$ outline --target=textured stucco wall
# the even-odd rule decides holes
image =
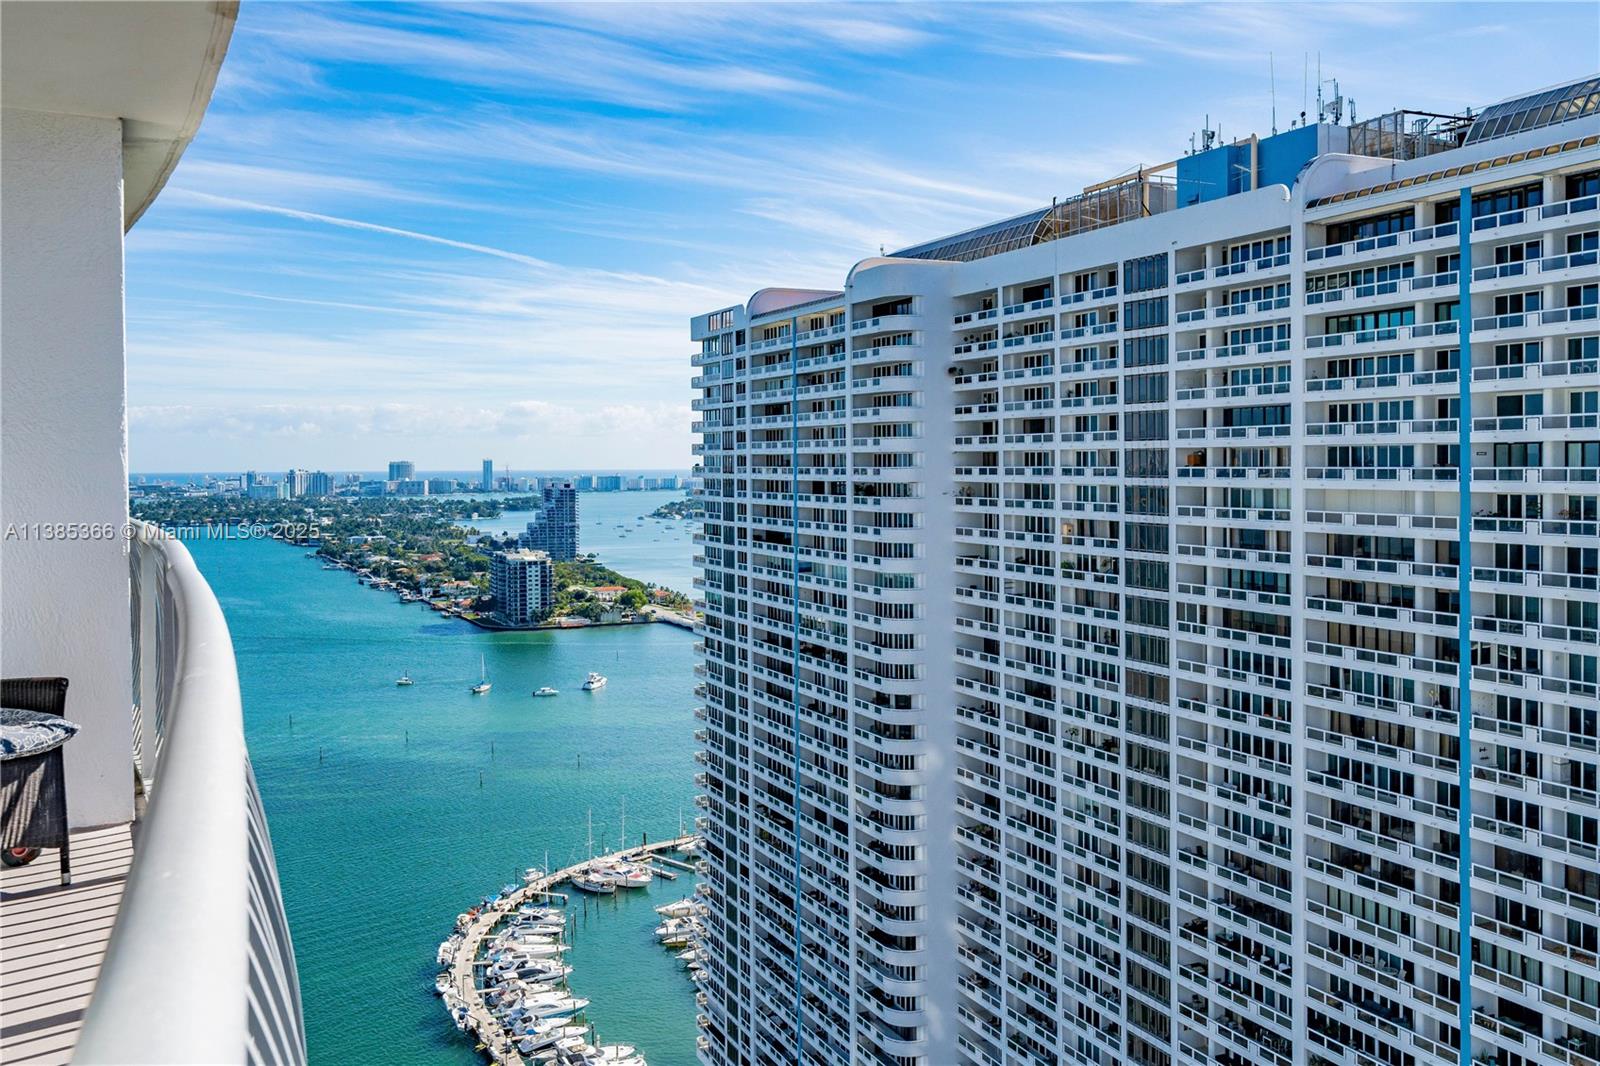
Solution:
[[[85,728],[65,749],[69,813],[74,826],[126,821],[132,814],[129,575],[121,529],[128,519],[123,304],[122,135],[120,121],[6,109],[0,113],[0,385],[0,668],[6,676],[61,675],[71,679],[66,714]],[[35,540],[32,523],[107,524],[118,532],[110,539]]]

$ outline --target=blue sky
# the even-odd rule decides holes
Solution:
[[[1048,5],[1044,4],[401,5],[246,1],[204,126],[163,194],[127,239],[130,454],[133,470],[371,469],[402,454],[426,469],[472,468],[486,455],[516,469],[689,466],[689,318],[772,284],[835,287],[856,259],[1033,207],[1120,172],[1178,156],[1208,115],[1227,138],[1270,128],[1269,53],[1275,55],[1279,127],[1301,109],[1303,55],[1317,56],[1363,118],[1398,107],[1453,112],[1594,70],[1600,21],[1595,4]]]

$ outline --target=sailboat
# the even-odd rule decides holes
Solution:
[[[574,888],[585,892],[597,894],[614,894],[617,886],[615,880],[599,874],[592,863],[593,853],[592,809],[588,813],[588,826],[587,857],[591,860],[590,864],[572,877],[571,882]]]
[[[470,690],[473,694],[484,694],[489,692],[492,686],[490,682],[488,682],[486,674],[486,666],[483,657],[480,655],[480,682],[476,685],[472,686]]]
[[[410,686],[414,684],[408,673],[403,673],[394,683],[398,686]]]

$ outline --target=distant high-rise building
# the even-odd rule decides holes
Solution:
[[[291,498],[298,498],[307,495],[310,472],[302,469],[292,468],[285,473],[284,482],[287,488],[287,495]]]
[[[333,477],[325,471],[316,471],[308,474],[304,495],[312,497],[320,497],[329,495],[333,490]]]
[[[264,500],[279,500],[289,498],[289,486],[283,482],[270,482],[256,479],[245,494],[251,499]]]
[[[1442,1063],[1590,1066],[1600,1059],[1600,760],[1597,244],[1600,237],[1600,117],[1593,75],[1449,120],[1402,113],[1221,144],[1003,221],[857,263],[837,291],[772,288],[693,320],[704,487],[703,932],[699,1062],[1157,1066],[1430,1066]]]
[[[490,558],[490,594],[494,602],[492,617],[506,625],[527,625],[539,621],[549,612],[553,599],[553,573],[550,556],[544,551],[525,549],[494,552]]]
[[[429,494],[429,481],[413,478],[395,482],[395,494],[405,496],[424,496]]]
[[[593,491],[595,486],[595,478],[591,475],[580,475],[574,481],[577,490],[581,492]]]
[[[623,485],[623,478],[619,475],[601,475],[595,478],[595,487],[597,491],[607,492],[620,491]]]
[[[480,485],[480,489],[485,492],[492,491],[494,485],[493,462],[490,458],[482,460],[482,469]]]
[[[579,548],[578,492],[572,481],[562,481],[546,486],[541,493],[542,504],[534,521],[528,523],[525,533],[519,537],[519,546],[547,552],[553,561],[570,561],[576,558]]]
[[[391,461],[388,465],[388,481],[407,481],[415,479],[415,463],[410,461]]]
[[[253,470],[249,470],[242,475],[241,484],[242,491],[248,496],[249,491],[255,484],[258,478],[257,472]]]
[[[459,484],[455,479],[438,477],[426,479],[428,495],[439,495],[453,493],[458,490]]]

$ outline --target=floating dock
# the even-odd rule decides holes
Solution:
[[[693,866],[665,858],[663,854],[701,843],[698,836],[691,835],[625,849],[577,863],[534,880],[482,910],[461,931],[464,936],[449,969],[452,985],[469,1011],[468,1031],[474,1033],[482,1048],[493,1061],[504,1066],[526,1066],[516,1047],[516,1041],[487,1007],[475,979],[479,953],[485,940],[489,939],[500,922],[526,903],[545,900],[560,894],[552,891],[595,862],[614,862],[644,858],[693,870]]]

